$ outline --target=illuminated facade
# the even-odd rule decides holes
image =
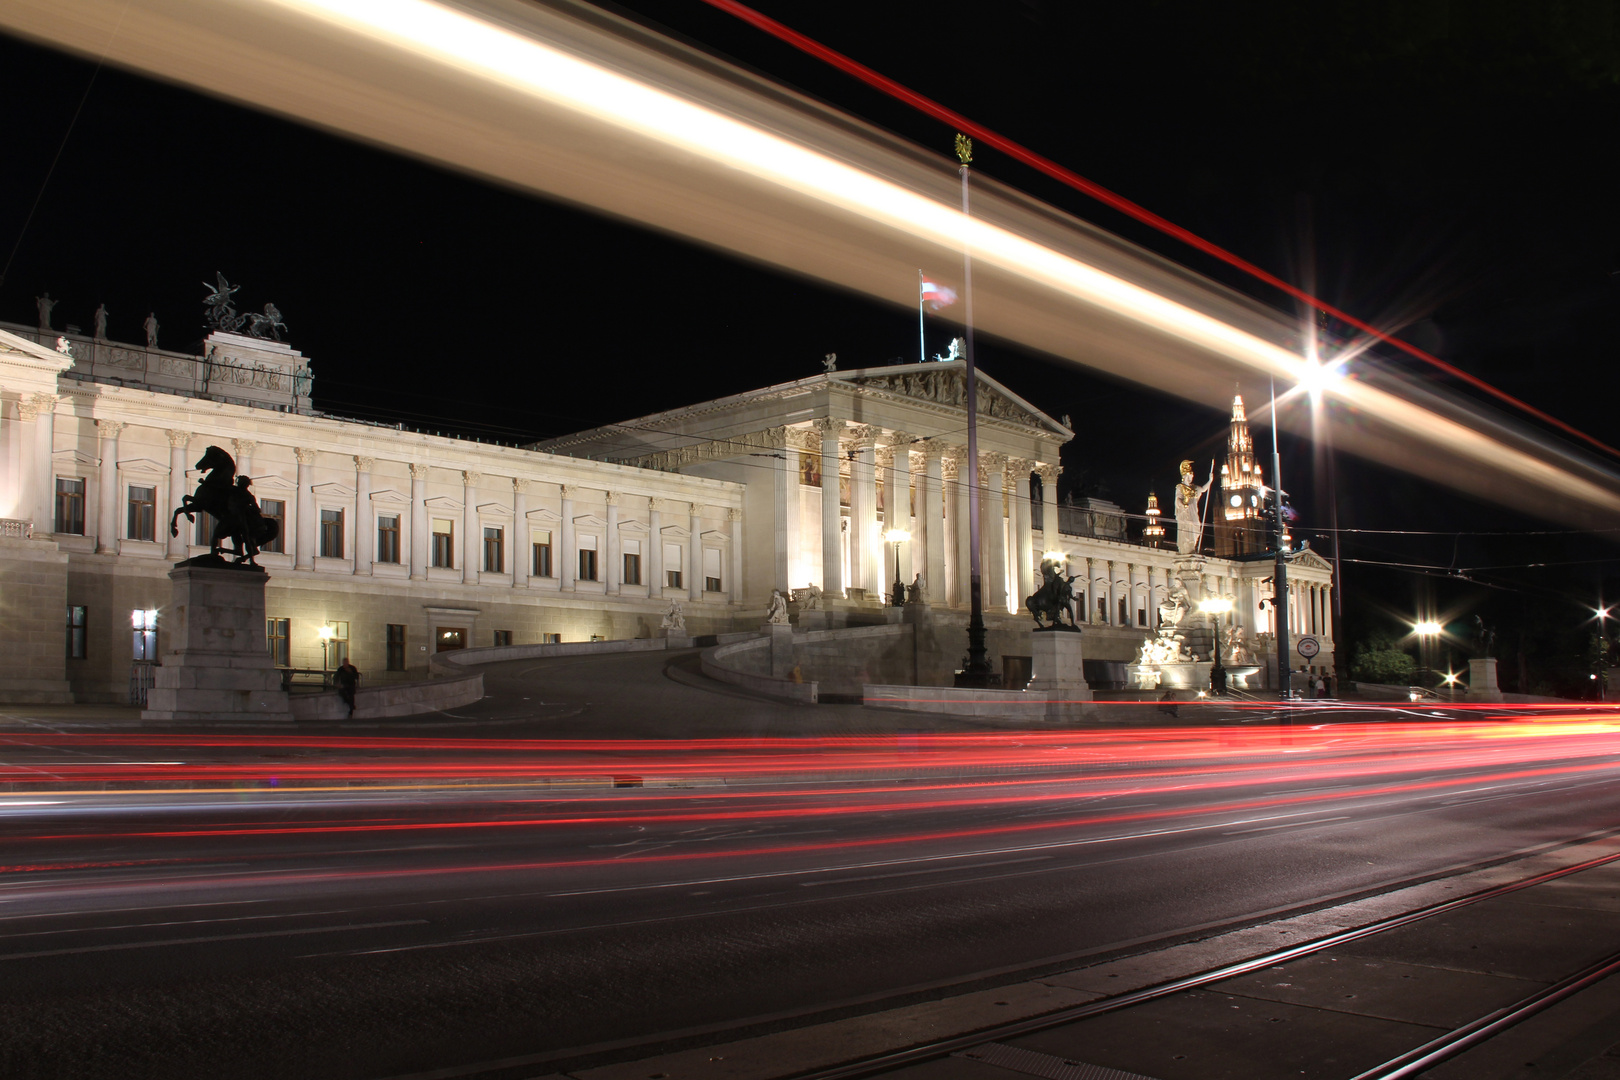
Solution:
[[[852,621],[873,618],[890,581],[921,578],[941,618],[962,618],[968,597],[965,368],[960,361],[830,372],[526,447],[495,446],[325,415],[310,408],[305,358],[281,343],[216,333],[209,358],[69,335],[70,355],[51,348],[57,334],[6,325],[0,337],[0,701],[125,701],[140,666],[161,655],[171,564],[207,550],[194,523],[169,536],[171,508],[196,485],[195,463],[210,444],[227,450],[283,533],[278,550],[264,552],[269,645],[282,666],[319,669],[349,655],[372,683],[423,678],[431,651],[449,647],[653,636],[673,600],[696,635],[757,628],[772,591],[819,587]],[[980,371],[981,552],[988,619],[1004,653],[1027,653],[1028,618],[1020,613],[1046,551],[1064,552],[1088,635],[1088,658],[1123,661],[1132,656],[1172,585],[1176,553],[1131,540],[1118,507],[1119,531],[1074,525],[1082,515],[1057,503],[1058,453],[1073,432]],[[1269,628],[1267,565],[1210,559],[1204,569],[1206,592],[1235,599],[1234,620],[1259,635]],[[1291,570],[1294,622],[1328,633],[1328,565],[1307,554]]]

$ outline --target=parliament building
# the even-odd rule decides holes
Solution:
[[[969,545],[964,363],[956,360],[823,373],[523,447],[476,442],[324,414],[311,406],[307,358],[276,340],[215,331],[199,356],[40,327],[0,325],[0,702],[125,702],[163,652],[171,564],[207,551],[209,520],[169,522],[198,479],[195,464],[211,444],[227,451],[281,535],[257,559],[267,571],[267,639],[276,663],[295,670],[334,667],[347,655],[373,681],[424,679],[432,652],[477,646],[654,636],[674,601],[695,635],[756,629],[775,589],[802,597],[813,585],[850,625],[876,614],[895,581],[921,582],[930,606],[946,619],[966,613]],[[1032,623],[1023,611],[1045,553],[1058,553],[1074,580],[1088,660],[1127,662],[1155,625],[1176,564],[1176,549],[1112,503],[1058,504],[1059,450],[1074,432],[981,370],[977,394],[982,561],[992,645],[1016,654]],[[1266,548],[1254,511],[1261,478],[1239,401],[1209,542],[1204,591],[1234,600],[1232,620],[1262,652],[1273,629],[1269,562],[1241,559]],[[1332,655],[1331,569],[1310,551],[1290,563],[1290,629],[1322,639],[1318,668]]]

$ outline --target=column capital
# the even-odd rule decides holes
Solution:
[[[604,497],[605,505],[610,506],[617,505],[620,501],[621,497],[619,493],[615,491],[610,490],[605,492]]]
[[[475,487],[480,483],[482,476],[479,472],[470,470],[465,470],[461,473],[463,481],[465,487]]]
[[[1057,464],[1043,463],[1037,463],[1035,470],[1041,478],[1044,484],[1051,484],[1056,482],[1062,471],[1062,466]]]
[[[942,480],[955,481],[959,478],[959,474],[963,459],[962,455],[954,452],[955,448],[951,448],[951,450],[946,452],[942,458]]]
[[[686,504],[689,516],[694,519],[702,516],[702,504],[693,502]]]
[[[573,497],[577,485],[564,484],[558,484],[560,498],[569,499]]]
[[[897,430],[892,432],[888,437],[889,445],[892,450],[909,447],[913,440],[913,436],[906,432]]]
[[[743,520],[743,512],[739,507],[728,508],[726,516],[727,520],[731,522],[735,522]]]
[[[353,458],[357,472],[364,473],[369,473],[372,469],[375,463],[375,458],[368,456],[357,455]]]
[[[512,480],[513,491],[517,493],[525,493],[530,489],[531,481],[526,478],[518,477],[514,477]]]
[[[880,467],[887,468],[893,468],[896,459],[893,447],[887,446],[876,448],[875,455],[875,461]]]
[[[246,456],[250,456],[257,448],[258,443],[254,440],[235,438],[232,441],[232,447],[235,452],[235,456],[239,458]]]
[[[296,460],[299,465],[312,465],[316,462],[317,451],[310,448],[295,447],[294,452]]]
[[[193,432],[176,429],[167,429],[165,433],[171,448],[182,449],[188,446],[194,436]]]
[[[30,399],[40,411],[52,411],[59,402],[63,400],[62,396],[49,393],[38,393],[31,395]]]
[[[1024,458],[1009,457],[1006,466],[1007,479],[1010,484],[1027,483],[1034,463]]]
[[[650,513],[661,513],[669,506],[669,500],[655,496],[648,499]]]
[[[915,472],[925,471],[930,454],[927,450],[907,450],[907,463],[910,471]]]
[[[842,432],[846,422],[841,419],[829,417],[821,417],[811,421],[812,426],[816,432],[824,436],[828,432]]]
[[[101,438],[118,438],[122,431],[130,425],[126,422],[116,420],[96,419],[96,425]]]
[[[413,462],[408,464],[410,475],[413,480],[424,480],[428,479],[430,468],[427,464]]]
[[[857,449],[864,450],[873,448],[876,440],[881,434],[881,428],[870,425],[859,425],[853,429],[852,434],[857,444]]]
[[[36,420],[40,410],[38,406],[29,399],[19,399],[17,405],[19,421],[32,422]]]

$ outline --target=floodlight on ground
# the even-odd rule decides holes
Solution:
[[[1230,613],[1234,608],[1234,603],[1230,598],[1218,597],[1200,600],[1197,605],[1199,610],[1207,614],[1223,614]]]

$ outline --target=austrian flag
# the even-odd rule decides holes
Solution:
[[[920,280],[920,301],[928,304],[931,310],[937,311],[954,303],[957,298],[956,293],[948,287],[923,277]]]

